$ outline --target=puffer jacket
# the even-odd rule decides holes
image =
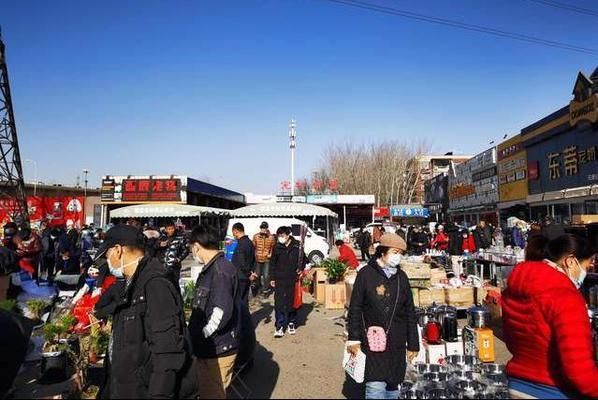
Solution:
[[[509,276],[507,289],[502,294],[503,321],[506,344],[513,357],[506,367],[508,376],[555,387],[575,397],[598,398],[598,368],[593,361],[592,336],[585,301],[568,276],[544,262],[530,262],[518,264]]]
[[[269,232],[265,235],[258,233],[253,236],[253,242],[255,249],[256,262],[260,263],[264,263],[269,261],[271,257],[273,248],[276,243],[275,237]]]

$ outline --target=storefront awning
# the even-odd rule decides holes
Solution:
[[[524,206],[526,205],[526,201],[524,200],[513,200],[515,201],[511,201],[498,203],[498,208],[501,209],[506,209],[517,206]]]
[[[260,204],[247,206],[234,210],[230,210],[230,215],[234,217],[283,217],[306,216],[326,216],[334,218],[338,218],[337,214],[326,208],[310,204],[298,203],[271,203],[267,204]]]
[[[140,204],[131,206],[121,207],[110,212],[110,218],[175,218],[196,217],[208,215],[229,215],[230,210],[199,206],[175,204]]]

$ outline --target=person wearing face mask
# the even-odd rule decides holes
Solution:
[[[226,389],[230,385],[240,344],[241,330],[241,298],[238,271],[219,249],[220,237],[215,229],[200,225],[192,231],[190,239],[191,251],[195,261],[203,266],[197,278],[192,313],[189,324],[193,345],[193,350],[197,363],[197,372],[200,384],[200,398],[221,399],[226,398]]]
[[[506,368],[512,398],[598,398],[598,368],[595,364],[592,345],[592,334],[584,298],[579,289],[589,269],[593,267],[596,251],[585,238],[567,234],[547,242],[543,261],[526,261],[516,266],[508,279],[507,289],[502,294],[503,328],[506,345],[513,356]]]
[[[271,286],[274,287],[275,315],[276,319],[275,326],[276,330],[274,334],[274,338],[283,338],[285,330],[291,335],[296,335],[296,325],[297,311],[294,307],[295,282],[304,269],[306,262],[306,258],[303,253],[299,242],[292,236],[290,227],[279,227],[276,233],[278,241],[274,249],[271,261],[271,269],[270,273],[271,281]]]
[[[105,257],[111,274],[118,278],[124,278],[124,284],[115,286],[122,290],[112,302],[116,302],[111,310],[113,318],[112,340],[109,352],[111,364],[109,378],[109,398],[171,398],[178,394],[181,373],[188,360],[184,337],[184,316],[179,292],[167,277],[163,266],[158,259],[145,256],[145,238],[139,230],[131,226],[122,224],[112,228],[107,232],[105,240],[98,251],[97,258]]]
[[[356,355],[361,349],[366,356],[365,380],[366,390],[365,399],[399,398],[399,386],[404,380],[406,368],[406,360],[412,361],[419,353],[419,341],[415,308],[408,277],[399,267],[402,257],[406,250],[405,240],[395,234],[385,234],[381,238],[374,257],[358,274],[353,288],[348,317],[348,329],[349,337],[346,346],[349,353]],[[370,331],[377,331],[386,338],[386,347],[382,349],[371,348],[369,343]]]

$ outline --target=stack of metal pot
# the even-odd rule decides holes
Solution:
[[[430,323],[437,323],[440,327],[441,335],[442,339],[448,342],[454,342],[458,341],[458,330],[457,309],[454,307],[446,305],[437,305],[434,303],[427,308],[417,308],[416,311],[419,326],[424,330],[424,337],[426,332],[426,329]]]
[[[407,377],[410,381],[405,382],[401,388],[400,398],[405,399],[481,399],[490,398],[505,399],[509,398],[506,377],[504,373],[504,366],[496,364],[482,364],[478,358],[472,356],[452,355],[447,357],[445,365],[434,364],[417,364],[407,372]]]

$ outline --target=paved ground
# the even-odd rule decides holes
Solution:
[[[256,354],[254,368],[243,378],[252,390],[251,398],[363,398],[362,390],[360,386],[345,380],[345,375],[341,366],[342,352],[344,348],[344,341],[342,321],[342,310],[327,310],[313,303],[310,295],[305,295],[303,299],[306,303],[300,313],[300,326],[296,336],[286,336],[281,339],[274,339],[273,303],[269,300],[258,301],[252,308],[254,320],[257,325],[256,332],[259,344]],[[497,362],[504,363],[509,360],[510,356],[503,342],[496,337]],[[461,319],[461,325],[465,325],[465,320]]]

